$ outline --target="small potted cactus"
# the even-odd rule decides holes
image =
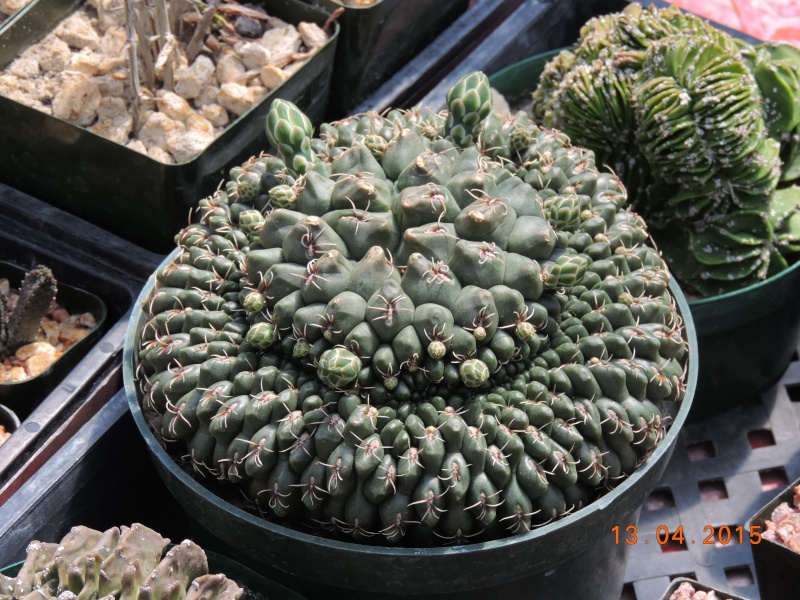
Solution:
[[[223,557],[205,551],[190,539],[168,547],[169,540],[142,524],[135,523],[130,526],[113,527],[105,531],[99,531],[83,526],[75,526],[57,543],[33,541],[27,546],[25,561],[0,570],[0,596],[6,600],[19,600],[32,594],[43,599],[89,598],[94,597],[134,600],[165,597],[184,598],[191,600],[240,600],[248,586],[250,594],[265,594],[270,597],[292,600],[303,600],[300,596]],[[225,573],[212,573],[219,568]]]
[[[214,190],[228,167],[266,145],[262,127],[251,125],[263,119],[270,99],[278,97],[294,100],[318,120],[326,105],[338,28],[325,12],[297,0],[285,0],[248,8],[232,0],[207,5],[183,0],[148,2],[139,0],[36,0],[0,34],[0,109],[6,117],[0,135],[0,153],[11,158],[0,169],[0,181],[49,202],[153,251],[167,250],[175,230],[185,222],[193,199]]]
[[[691,579],[681,577],[673,580],[667,590],[661,598],[661,600],[746,600],[741,597],[709,587]],[[764,595],[765,598],[769,596]]]
[[[644,220],[625,208],[625,190],[614,174],[597,172],[591,152],[572,146],[565,135],[533,125],[523,113],[504,119],[492,112],[489,82],[481,72],[464,77],[448,94],[449,111],[439,114],[424,108],[360,116],[321,126],[317,138],[307,117],[289,102],[275,101],[267,117],[267,136],[279,154],[259,156],[232,170],[230,181],[198,205],[199,220],[176,235],[178,245],[142,292],[140,307],[131,319],[123,367],[132,411],[165,480],[208,538],[238,559],[287,577],[307,595],[342,594],[392,595],[392,582],[404,581],[402,594],[428,594],[518,591],[535,584],[542,593],[620,595],[626,546],[612,543],[611,525],[630,522],[662,471],[692,398],[696,365],[691,326],[681,294],[649,240]],[[559,177],[547,176],[543,156],[558,156]],[[586,577],[569,577],[578,562],[593,564]]]
[[[52,271],[42,264],[27,272],[9,263],[0,262],[0,306],[0,399],[24,419],[44,396],[77,362],[93,342],[100,337],[106,316],[106,307],[102,300],[93,294],[56,281]],[[19,289],[11,288],[11,282],[20,280]]]
[[[562,130],[576,142],[597,152],[598,161],[619,175],[626,186],[632,207],[647,219],[659,249],[692,300],[691,305],[703,353],[707,358],[698,388],[704,402],[696,403],[693,418],[713,414],[751,397],[776,380],[787,365],[797,343],[800,315],[795,308],[800,292],[800,189],[794,183],[798,176],[798,133],[800,125],[800,51],[786,44],[752,46],[675,7],[660,9],[632,4],[620,13],[595,17],[584,26],[576,46],[512,66],[496,76],[492,83],[513,97],[534,89],[532,115],[537,122]]]
[[[757,512],[746,524],[751,539],[759,539],[758,543],[752,546],[754,564],[761,598],[775,598],[792,597],[800,587],[800,514],[800,480],[796,480]]]

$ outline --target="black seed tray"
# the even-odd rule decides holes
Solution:
[[[780,381],[760,396],[722,415],[685,425],[666,473],[642,510],[637,531],[637,542],[632,545],[626,576],[625,600],[656,600],[672,578],[683,576],[756,600],[760,598],[756,583],[751,544],[746,529],[736,530],[791,482],[800,477],[800,364],[796,354]],[[683,528],[684,544],[672,539],[664,545],[666,531],[671,539],[679,526]],[[725,525],[731,533],[730,541],[723,545],[726,537]],[[629,535],[620,530],[620,544]],[[739,530],[745,542],[740,545]],[[661,539],[656,538],[660,526]]]
[[[107,317],[98,337],[87,349],[82,359],[68,372],[41,382],[35,393],[30,395],[21,426],[0,448],[0,507],[9,495],[54,449],[52,443],[59,444],[78,428],[75,416],[85,420],[111,394],[119,385],[120,356],[129,312],[144,282],[162,258],[108,233],[73,216],[4,185],[0,184],[0,258],[28,270],[39,263],[49,265],[58,281],[97,295],[106,305]]]
[[[144,443],[134,424],[124,391],[119,391],[107,402],[45,463],[0,508],[0,566],[10,565],[25,558],[25,548],[32,539],[47,540],[61,539],[73,525],[81,524],[100,529],[139,522],[155,529],[174,542],[179,542],[190,535],[183,511],[163,485],[150,460]]]

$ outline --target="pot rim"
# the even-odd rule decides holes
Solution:
[[[11,433],[17,430],[20,426],[21,422],[17,414],[11,409],[3,404],[0,404],[0,421],[4,421],[6,417],[10,420],[10,424],[12,428]]]
[[[698,376],[697,337],[689,306],[682,291],[674,279],[670,281],[669,288],[679,308],[683,319],[689,346],[688,377],[685,397],[667,434],[641,467],[610,492],[573,514],[535,529],[527,533],[485,542],[456,547],[414,548],[369,545],[329,539],[299,531],[268,521],[228,503],[193,479],[175,462],[158,442],[145,421],[139,401],[135,379],[136,342],[143,306],[155,283],[155,273],[173,261],[182,251],[177,247],[164,260],[148,280],[133,307],[126,334],[122,360],[124,386],[129,405],[136,424],[154,458],[185,486],[208,501],[219,505],[229,514],[255,527],[286,538],[293,538],[297,541],[356,554],[380,554],[386,556],[419,558],[471,554],[507,548],[511,545],[525,544],[558,532],[562,528],[589,517],[596,512],[608,509],[627,491],[638,483],[655,463],[671,448],[688,416],[695,393]]]

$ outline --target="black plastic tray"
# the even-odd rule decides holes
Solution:
[[[408,0],[377,0],[369,6],[346,6],[339,0],[306,0],[331,13],[342,7],[344,11],[338,19],[341,29],[340,39],[337,48],[329,109],[329,118],[341,118],[347,116],[352,109],[424,48],[430,40],[434,39],[451,23],[466,11],[470,0],[415,0],[411,10]]]
[[[773,598],[789,598],[797,595],[800,585],[800,553],[783,545],[765,538],[761,543],[752,548],[754,564],[757,580],[762,597],[766,600]],[[746,524],[747,529],[752,532],[764,532],[766,528],[765,521],[770,519],[773,511],[779,504],[785,502],[793,507],[794,488],[800,485],[800,480],[796,480],[754,515]]]
[[[239,164],[269,147],[263,125],[272,100],[278,98],[294,101],[313,121],[320,121],[326,109],[338,30],[338,24],[332,31],[331,39],[296,73],[235,121],[199,156],[183,164],[167,165],[75,125],[0,96],[0,181],[77,215],[145,248],[165,252],[174,245],[173,236],[187,220],[190,208],[199,200],[214,191],[231,166]],[[51,31],[61,18],[79,6],[81,0],[35,0],[16,15],[0,37],[0,70],[4,68],[27,47]],[[291,22],[312,21],[323,24],[329,16],[324,11],[297,0],[268,0],[269,13]]]
[[[85,356],[59,380],[52,381],[52,389],[43,393],[37,407],[25,418],[17,431],[0,448],[0,504],[53,450],[52,443],[57,444],[77,428],[81,419],[85,420],[119,385],[119,361],[128,315],[143,283],[163,257],[146,251],[60,210],[0,184],[0,257],[28,270],[40,263],[48,265],[58,280],[94,294],[105,304],[107,311],[105,322],[98,330],[96,342],[87,344]],[[113,391],[107,387],[117,381]]]

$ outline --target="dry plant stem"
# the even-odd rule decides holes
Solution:
[[[149,19],[145,4],[137,12],[134,7],[134,24],[139,41],[141,45],[139,48],[145,75],[145,81],[146,85],[149,90],[155,90],[156,86],[155,69],[154,60],[150,50],[148,30]],[[132,5],[136,0],[126,0],[126,3],[130,1]]]
[[[325,33],[329,33],[331,28],[333,24],[345,11],[344,7],[339,7],[333,11],[324,24],[322,28]]]
[[[204,39],[210,31],[211,25],[217,12],[215,7],[212,6],[205,11],[197,25],[195,31],[186,47],[187,60],[191,64],[202,49]]]
[[[155,0],[154,22],[157,36],[158,36],[158,57],[156,61],[156,73],[158,74],[163,63],[163,70],[162,77],[165,86],[169,91],[174,91],[174,70],[177,59],[177,49],[178,43],[170,29],[170,23],[166,0]]]
[[[133,4],[135,0],[126,0],[126,22],[127,44],[129,68],[128,71],[129,81],[130,103],[134,130],[138,132],[141,127],[142,112],[141,101],[141,93],[139,75],[137,51],[138,46],[136,30],[137,15]]]

